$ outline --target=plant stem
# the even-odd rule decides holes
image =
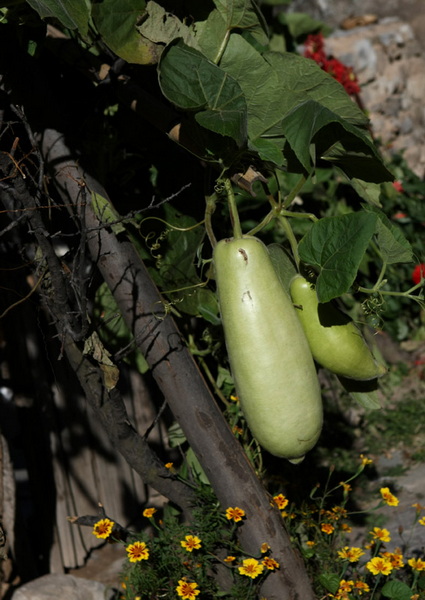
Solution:
[[[229,206],[230,218],[232,223],[233,235],[235,239],[241,239],[243,236],[239,216],[237,209],[235,197],[233,189],[232,184],[229,178],[224,178],[224,184],[227,196]]]
[[[211,195],[206,197],[206,205],[204,222],[206,233],[213,249],[217,243],[217,241],[213,231],[212,224],[212,215],[214,214],[216,207],[216,201],[217,197],[215,193]]]
[[[306,178],[303,174],[297,183],[291,191],[286,198],[284,202],[284,208],[285,208],[289,207],[306,182]]]
[[[298,218],[307,218],[315,222],[319,221],[319,219],[312,213],[294,213],[294,212],[283,209],[279,212],[284,216]]]
[[[226,32],[219,49],[216,56],[213,60],[214,64],[218,65],[224,53],[231,33],[229,29]]]
[[[284,230],[291,247],[291,250],[298,269],[299,269],[300,260],[297,241],[287,218],[280,213],[277,218]]]
[[[248,235],[254,235],[259,231],[261,231],[264,227],[270,223],[273,218],[275,218],[275,214],[274,211],[270,211],[262,220],[258,225],[248,232]]]
[[[374,600],[373,599],[375,595],[376,589],[377,591],[378,584],[381,578],[381,575],[378,575],[376,579],[375,585],[373,589],[372,594],[370,598],[370,600]]]

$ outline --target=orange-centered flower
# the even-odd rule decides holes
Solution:
[[[262,573],[264,568],[262,564],[259,563],[259,561],[253,558],[243,560],[242,566],[238,567],[239,573],[254,579],[260,574]]]
[[[273,500],[274,502],[279,509],[282,510],[286,508],[289,502],[287,498],[282,494],[279,494],[275,496],[274,495]]]
[[[386,529],[377,527],[373,527],[373,531],[370,532],[374,538],[382,542],[390,542],[391,540],[390,532]]]
[[[393,569],[393,567],[390,561],[384,558],[380,557],[374,557],[366,564],[366,568],[373,574],[378,575],[382,574],[386,576],[390,574]]]
[[[145,543],[137,541],[125,547],[128,555],[129,562],[138,562],[142,560],[147,560],[149,557],[149,551]]]
[[[194,600],[196,596],[201,592],[198,588],[197,590],[198,584],[194,582],[191,583],[184,580],[179,580],[178,585],[176,589],[178,595],[184,600]]]
[[[387,505],[392,506],[396,506],[400,503],[399,502],[398,498],[391,493],[388,487],[385,487],[380,489],[380,491],[382,498]]]
[[[357,562],[365,553],[361,548],[357,547],[351,547],[345,546],[342,550],[337,552],[338,556],[343,560],[347,560],[350,562]]]
[[[230,507],[226,509],[226,517],[228,520],[232,520],[236,522],[238,522],[242,520],[242,519],[245,515],[245,511],[242,509],[238,507]]]
[[[180,542],[182,547],[184,547],[188,552],[192,552],[194,549],[198,549],[201,548],[201,540],[198,536],[187,535],[186,537],[185,535],[185,539]]]
[[[99,521],[94,525],[92,533],[99,539],[104,539],[108,538],[113,530],[114,522],[106,518]]]

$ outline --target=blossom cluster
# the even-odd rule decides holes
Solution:
[[[221,560],[240,575],[254,580],[261,575],[280,569],[280,564],[270,555],[271,549],[268,543],[264,542],[261,546],[260,551],[262,558],[242,557],[238,560],[236,556],[228,556]],[[174,589],[178,596],[184,600],[195,600],[201,592],[198,583],[183,573]],[[151,551],[146,542],[137,540],[125,545],[129,563],[140,563],[151,558]],[[114,528],[115,523],[109,519],[105,518],[94,524],[92,533],[100,539],[108,539],[113,540]],[[187,534],[179,541],[180,547],[190,554],[203,550],[203,542],[199,536],[192,534]],[[236,529],[246,516],[245,510],[236,506],[227,508],[223,516],[229,521],[233,521]],[[145,508],[142,515],[149,519],[155,525],[154,515],[158,511],[154,508]],[[275,497],[275,502],[280,508],[284,508],[289,501],[281,494]],[[191,571],[190,562],[182,561],[182,566],[186,573]],[[122,586],[125,591],[128,587],[128,583],[123,581]],[[140,596],[133,597],[138,600]]]
[[[360,92],[360,87],[356,76],[351,68],[345,65],[337,59],[331,56],[327,56],[324,47],[324,39],[322,33],[308,35],[304,44],[304,56],[313,60],[325,71],[331,75],[336,80],[343,85],[348,94],[355,95]]]

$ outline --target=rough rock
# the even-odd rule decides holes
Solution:
[[[116,591],[96,581],[93,581],[70,575],[56,574],[50,574],[36,579],[23,585],[14,592],[11,600],[59,600],[95,600],[112,600],[116,595]]]
[[[361,86],[361,99],[370,119],[373,133],[383,144],[384,151],[390,158],[393,153],[402,153],[409,167],[422,179],[425,175],[425,111],[422,100],[425,96],[425,53],[419,44],[410,25],[396,18],[387,18],[375,24],[346,31],[337,29],[326,41],[326,51],[353,68]]]

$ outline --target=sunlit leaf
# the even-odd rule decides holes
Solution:
[[[301,240],[299,246],[299,253],[302,260],[318,269],[319,273],[316,283],[316,290],[320,302],[326,302],[341,295],[349,290],[355,279],[361,262],[372,237],[375,232],[377,216],[371,213],[358,212],[334,217],[326,217],[313,224],[308,232]]]

